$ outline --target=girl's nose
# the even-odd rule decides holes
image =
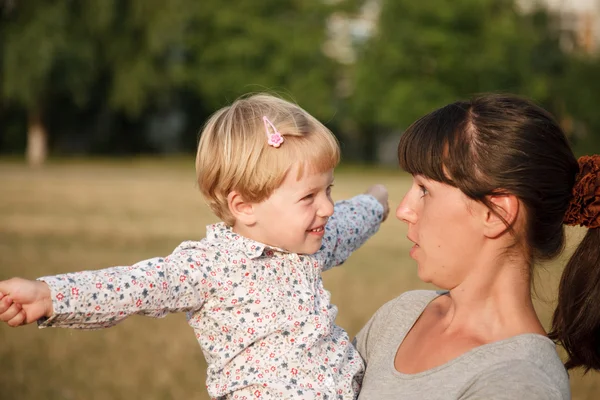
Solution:
[[[326,197],[326,198],[322,200],[317,213],[320,217],[328,218],[332,216],[334,211],[334,205],[332,200],[328,197]]]

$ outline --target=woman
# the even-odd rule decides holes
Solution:
[[[444,290],[408,292],[384,305],[357,335],[356,345],[368,364],[359,400],[384,399],[570,399],[568,375],[556,351],[555,344],[547,335],[534,310],[530,291],[534,262],[555,258],[563,250],[565,239],[563,223],[588,226],[588,233],[564,271],[551,337],[565,346],[569,357],[566,367],[599,368],[600,315],[592,311],[592,301],[600,298],[600,252],[599,213],[594,207],[600,157],[582,157],[580,168],[560,127],[547,112],[526,100],[511,95],[486,95],[467,102],[457,102],[437,110],[415,122],[402,136],[398,151],[401,167],[413,175],[413,184],[397,209],[397,217],[408,225],[408,239],[414,243],[409,255],[417,262],[419,278]]]

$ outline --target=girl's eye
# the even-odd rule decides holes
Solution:
[[[327,195],[329,196],[331,194],[333,185],[332,183],[331,185],[329,185],[326,191]]]
[[[313,198],[314,196],[314,194],[310,194],[306,195],[306,196],[301,199],[303,200],[309,200]]]

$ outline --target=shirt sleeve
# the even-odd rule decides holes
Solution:
[[[125,267],[116,267],[93,271],[86,271],[39,278],[50,286],[54,314],[49,318],[38,321],[40,327],[59,327],[83,329],[98,329],[112,326],[129,316],[135,314],[161,318],[170,312],[183,312],[199,309],[208,295],[207,288],[202,283],[206,275],[202,270],[202,262],[191,251],[181,251],[164,258],[153,258]]]
[[[327,270],[335,266],[342,264],[350,255],[354,251],[367,241],[371,236],[377,232],[383,217],[384,209],[380,202],[371,195],[361,194],[350,199],[341,201],[335,203],[334,212],[327,224],[322,247],[319,253],[324,259],[322,270]]]
[[[502,364],[477,376],[467,386],[460,400],[507,400],[518,399],[539,400],[563,400],[570,399],[570,394],[561,392],[556,383],[535,364],[527,361],[510,361]]]

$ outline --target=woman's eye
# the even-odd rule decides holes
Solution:
[[[426,187],[422,185],[419,185],[419,186],[422,196],[426,196],[424,195],[428,194],[428,191]]]

